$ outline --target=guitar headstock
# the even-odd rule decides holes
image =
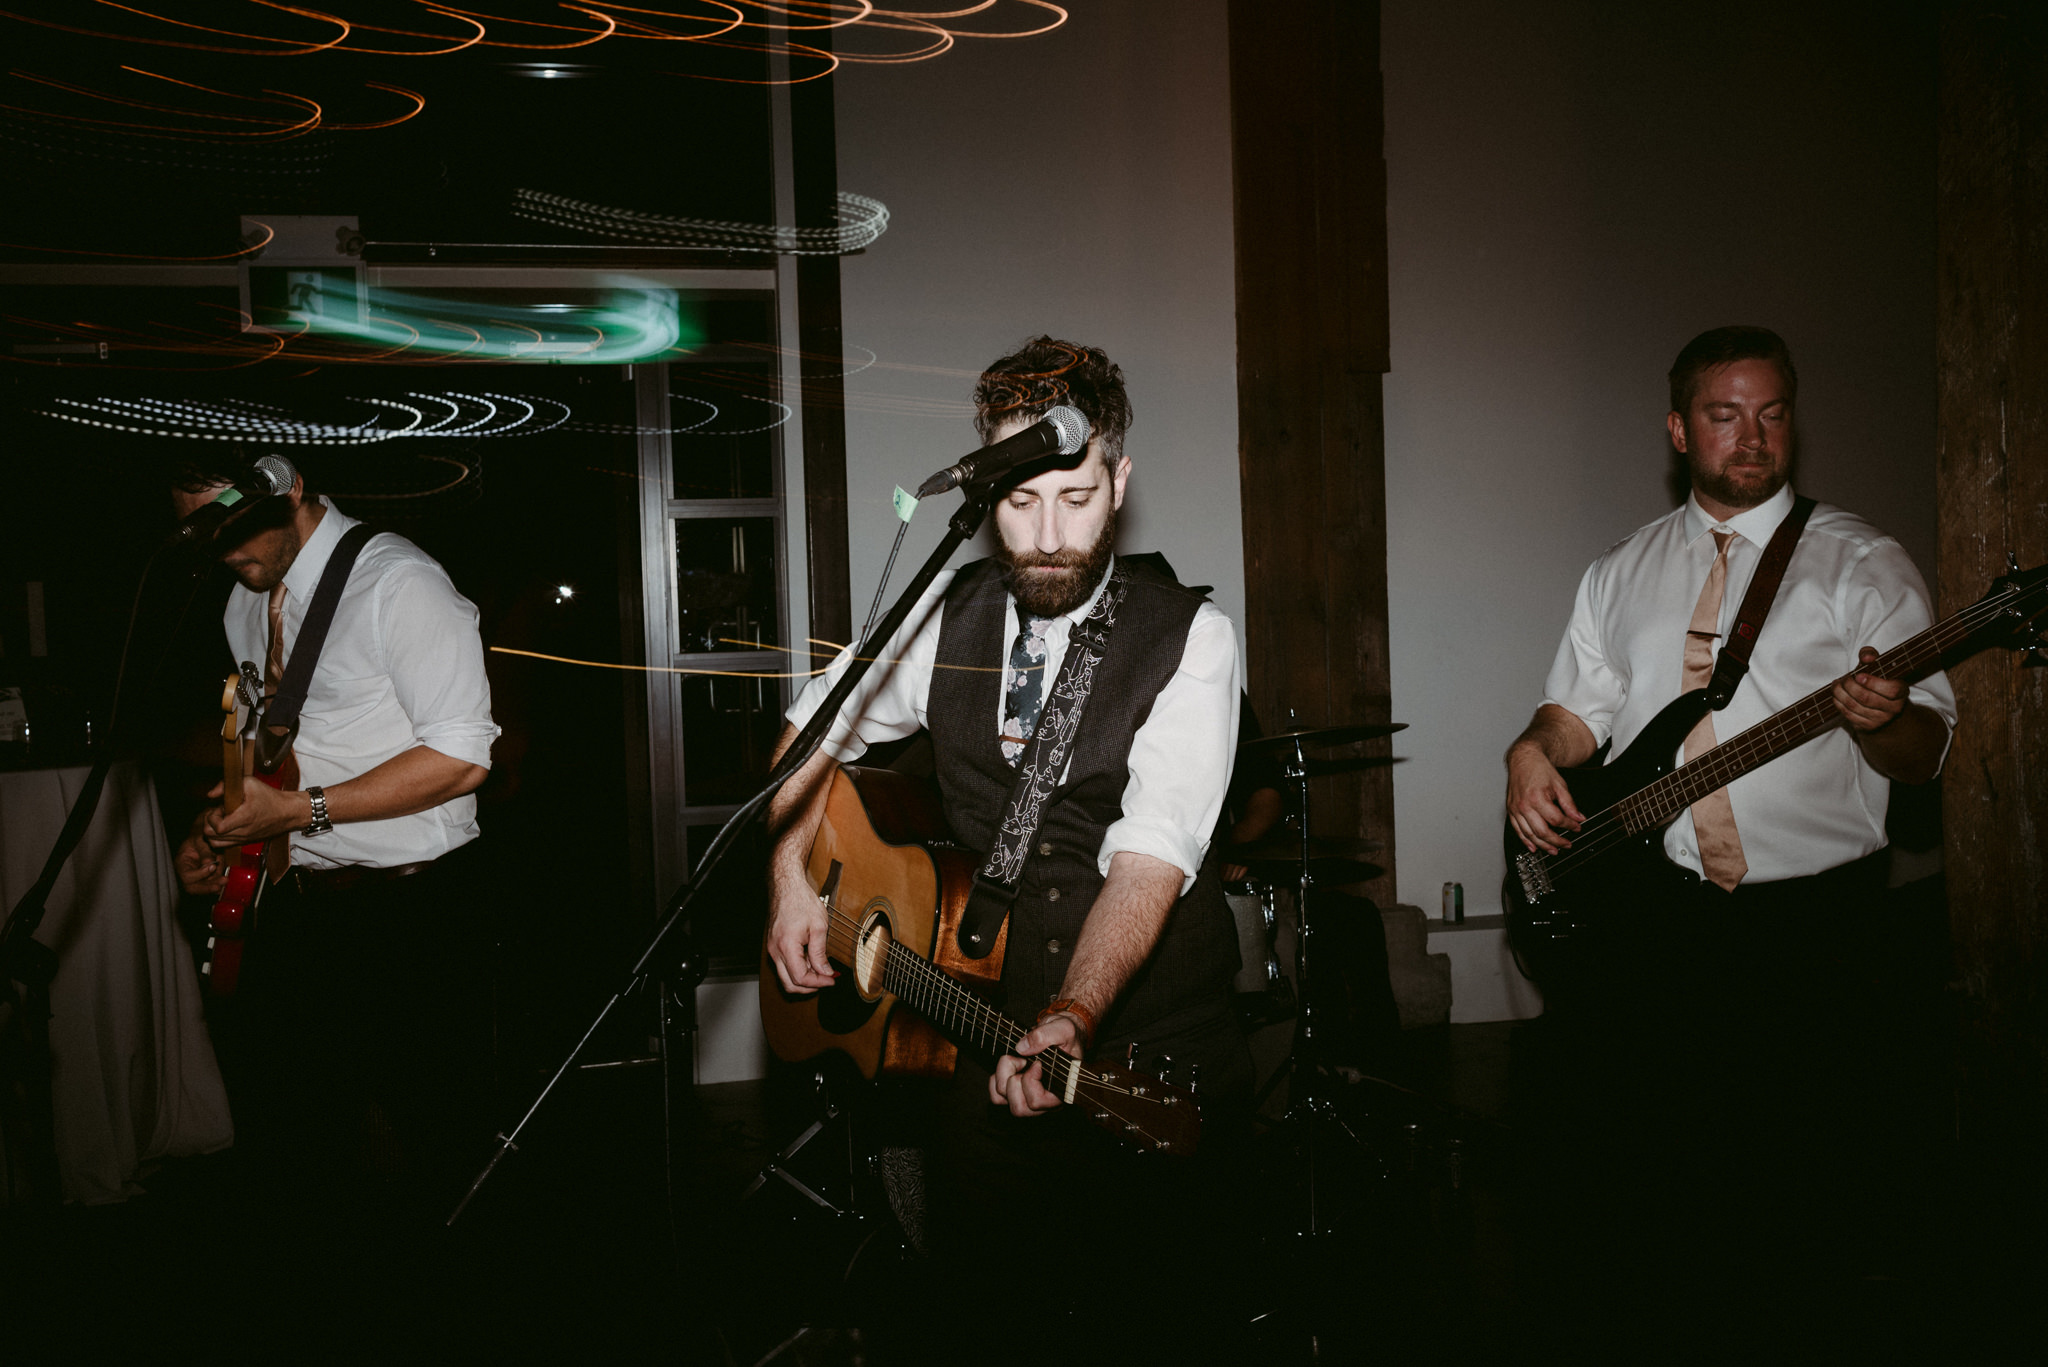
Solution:
[[[1997,615],[1987,630],[1989,643],[2027,652],[2025,664],[2032,667],[2048,666],[2048,563],[2030,570],[2021,570],[2014,556],[2009,552],[2007,573],[1994,580],[1983,602],[1997,605]]]
[[[1096,1062],[1083,1067],[1072,1103],[1098,1124],[1136,1148],[1182,1156],[1193,1156],[1198,1145],[1201,1125],[1200,1105],[1192,1091],[1116,1063]]]

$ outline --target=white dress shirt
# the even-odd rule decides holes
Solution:
[[[1765,546],[1793,506],[1789,485],[1768,501],[1719,523],[1693,499],[1608,549],[1586,572],[1545,690],[1545,699],[1575,714],[1619,757],[1681,688],[1686,631],[1716,552],[1711,530],[1733,531],[1719,628],[1725,643]],[[1716,738],[1725,741],[1852,671],[1862,645],[1885,651],[1930,626],[1929,598],[1921,575],[1898,543],[1851,513],[1820,503],[1805,528],[1751,656],[1750,669],[1727,708],[1712,715]],[[1737,779],[1728,790],[1751,884],[1814,874],[1882,848],[1890,782],[1870,766],[1844,723]],[[1667,857],[1696,873],[1701,867],[1689,808],[1664,834]],[[1944,673],[1911,686],[1909,698],[1954,725],[1956,703]]]
[[[338,785],[419,744],[488,769],[491,743],[501,732],[492,721],[476,608],[458,592],[441,566],[409,540],[382,532],[365,544],[341,596],[306,698],[295,748],[302,787]],[[362,865],[385,867],[437,858],[477,837],[476,800],[472,793],[419,813],[381,820],[339,823],[326,835],[291,834],[292,862],[315,868]],[[326,513],[287,571],[282,612],[286,666],[321,577],[343,533],[357,524],[322,497]],[[237,585],[227,603],[223,623],[234,658],[262,669],[269,635],[268,596]]]
[[[1243,673],[1232,623],[1207,601],[1195,611],[1180,664],[1133,739],[1121,818],[1108,827],[1098,855],[1098,869],[1106,876],[1115,852],[1131,851],[1155,857],[1183,871],[1183,896],[1192,886],[1223,804],[1233,762]],[[850,698],[824,741],[824,749],[840,762],[855,762],[870,743],[899,739],[927,726],[927,708],[943,613],[943,599],[955,572],[948,570],[937,576]],[[1073,626],[1086,618],[1107,584],[1108,574],[1089,599],[1047,629],[1046,690],[1058,676]],[[811,680],[785,717],[801,728],[841,677],[853,653],[848,647],[825,673]],[[1004,658],[990,664],[1009,673],[1005,657],[1019,629],[1016,602],[1010,597],[1005,612]],[[992,738],[1002,726],[1004,687],[996,690],[997,703],[988,721]]]

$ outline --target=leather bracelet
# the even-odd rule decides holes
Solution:
[[[1084,1047],[1091,1044],[1096,1034],[1097,1023],[1091,1013],[1073,998],[1061,998],[1050,1003],[1038,1013],[1037,1023],[1042,1024],[1051,1016],[1063,1014],[1071,1016],[1081,1027],[1083,1035],[1081,1042]]]

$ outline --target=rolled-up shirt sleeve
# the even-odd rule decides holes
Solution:
[[[1573,612],[1545,684],[1543,702],[1564,708],[1583,721],[1592,733],[1596,744],[1604,744],[1611,736],[1615,716],[1628,696],[1627,683],[1609,661],[1601,630],[1602,617],[1599,588],[1603,557],[1584,572],[1576,595]]]
[[[411,721],[415,741],[457,759],[489,769],[491,744],[502,731],[492,720],[490,689],[484,666],[477,609],[455,587],[445,572],[428,562],[395,566],[379,583],[375,604],[388,674],[396,700]]]
[[[935,665],[944,594],[954,575],[949,571],[942,573],[915,604],[903,624],[885,646],[870,672],[860,681],[828,731],[821,748],[838,762],[851,763],[862,757],[869,744],[903,738],[925,726],[932,671]],[[844,648],[825,672],[811,679],[784,716],[791,725],[802,728],[845,673],[853,658],[853,647]]]
[[[1242,664],[1232,622],[1212,605],[1204,603],[1191,624],[1179,668],[1157,697],[1150,713],[1134,737],[1129,756],[1129,776],[1122,803],[1123,816],[1106,829],[1097,864],[1106,877],[1115,853],[1127,851],[1145,854],[1178,867],[1183,873],[1182,895],[1192,887],[1224,803],[1233,765],[1239,703],[1243,685]]]
[[[1898,543],[1887,537],[1871,545],[1851,573],[1842,577],[1835,606],[1843,638],[1858,648],[1869,646],[1883,653],[1926,630],[1932,623],[1931,599],[1917,567]],[[1938,715],[1948,732],[1935,770],[1937,774],[1945,763],[1958,713],[1953,689],[1944,672],[1937,671],[1909,685],[1908,700]]]

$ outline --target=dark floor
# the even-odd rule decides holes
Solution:
[[[850,1165],[846,1128],[834,1121],[785,1166],[840,1214],[773,1174],[747,1197],[753,1178],[816,1114],[809,1070],[791,1069],[769,1082],[698,1087],[678,1125],[675,1216],[664,1197],[660,1077],[654,1067],[587,1070],[542,1115],[453,1231],[424,1212],[452,1207],[460,1190],[362,1192],[309,1172],[298,1192],[256,1199],[230,1155],[169,1164],[146,1179],[147,1195],[122,1206],[7,1219],[0,1359],[16,1364],[217,1358],[260,1361],[593,1361],[608,1358],[711,1364],[906,1362],[897,1333],[928,1278],[890,1204],[907,1202],[901,1152]],[[1317,1233],[1310,1234],[1296,1129],[1273,1126],[1249,1182],[1265,1228],[1245,1238],[1232,1340],[1217,1340],[1215,1362],[1978,1362],[2006,1332],[2039,1349],[2039,1241],[1988,1240],[2004,1197],[1995,1183],[1966,1181],[1937,1145],[1892,1174],[1896,1239],[1873,1240],[1868,1257],[1786,1272],[1778,1250],[1740,1235],[1711,1246],[1718,1265],[1696,1279],[1620,1243],[1656,1198],[1609,1188],[1596,1221],[1568,1207],[1604,1179],[1555,1147],[1571,1127],[1529,1121],[1549,1048],[1542,1023],[1451,1026],[1409,1034],[1388,1078],[1343,1085],[1318,1129]],[[1087,1362],[1088,1348],[1049,1336],[1044,1361]],[[1114,1289],[1114,1250],[1103,1250],[1100,1276]],[[965,1343],[947,1361],[977,1362],[986,1354]],[[865,1089],[845,1084],[837,1098],[858,1104]]]

